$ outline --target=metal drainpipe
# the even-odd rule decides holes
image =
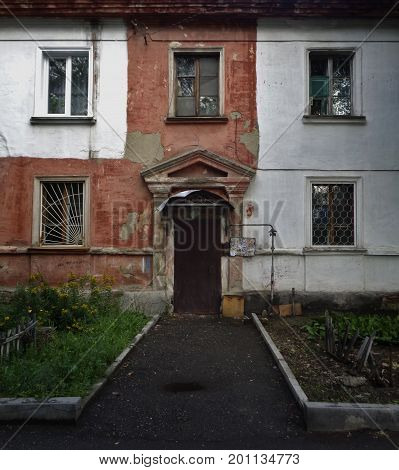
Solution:
[[[270,227],[269,234],[270,235],[272,239],[271,244],[271,278],[270,282],[271,290],[271,304],[273,304],[274,296],[275,277],[274,268],[274,260],[275,242],[275,238],[277,234],[276,230],[272,224],[232,224],[229,226],[230,236],[231,238],[231,227],[240,227],[253,226]]]

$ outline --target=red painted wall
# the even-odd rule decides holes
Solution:
[[[0,286],[13,286],[18,282],[26,281],[30,274],[40,272],[51,282],[56,283],[66,279],[69,273],[112,274],[116,279],[116,284],[126,286],[148,286],[152,279],[152,256],[142,252],[152,248],[152,197],[139,173],[143,168],[154,163],[150,159],[136,164],[127,159],[93,160],[25,157],[0,159],[0,183],[2,190],[0,201]],[[239,139],[249,133],[256,139],[256,26],[254,21],[211,23],[197,18],[193,23],[171,27],[156,23],[148,24],[147,45],[140,30],[129,30],[128,52],[129,56],[127,118],[128,131],[160,136],[165,159],[196,146],[200,146],[223,156],[254,166],[257,158]],[[28,252],[32,245],[33,191],[35,176],[88,176],[90,180],[90,228],[89,247],[100,247],[99,253],[72,254],[66,251],[50,254]],[[229,118],[227,123],[189,124],[166,124],[165,119],[168,113],[169,83],[168,51],[171,41],[178,42],[187,47],[212,46],[224,47],[225,61],[225,115]],[[117,248],[119,254],[104,253],[103,248]],[[231,113],[239,113],[240,119],[234,120]],[[137,254],[125,250],[139,250]]]
[[[24,250],[32,246],[32,220],[34,176],[88,176],[90,187],[90,233],[89,246],[93,247],[143,250],[152,246],[152,206],[151,197],[140,175],[140,166],[127,160],[99,160],[20,158],[2,158],[0,162],[0,184],[3,189],[0,201],[0,213],[1,217],[0,232],[0,251],[0,285],[13,285],[17,282],[26,280],[30,273],[41,272],[45,277],[53,282],[59,282],[66,278],[69,273],[83,274],[89,272],[96,274],[108,273],[114,275],[118,284],[129,285],[148,285],[152,279],[151,268],[151,261],[144,255],[76,254],[68,254],[64,251],[61,255],[33,254],[11,254],[9,246]],[[137,218],[130,235],[128,228],[126,240],[121,239],[121,229],[129,220],[128,213],[137,213]]]
[[[208,24],[202,19],[175,26],[171,26],[153,23],[146,25],[148,29],[131,30],[128,46],[129,61],[128,82],[128,131],[139,131],[143,133],[160,133],[165,157],[176,155],[194,146],[201,146],[218,154],[252,165],[256,165],[256,159],[240,141],[240,135],[256,131],[256,26],[254,21],[228,22]],[[224,47],[225,61],[225,114],[229,119],[228,123],[195,124],[165,123],[169,107],[169,48],[172,43],[180,43],[182,47]],[[231,118],[231,112],[239,112],[242,116],[237,121]],[[147,41],[144,40],[143,31],[147,31]]]

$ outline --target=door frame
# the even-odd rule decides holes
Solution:
[[[168,198],[181,191],[192,189],[206,190],[212,193],[228,202],[232,208],[229,212],[227,224],[241,224],[243,219],[243,198],[252,178],[255,174],[255,170],[245,165],[202,149],[197,149],[166,160],[140,172],[153,196],[153,281],[152,286],[154,290],[165,290],[168,298],[172,300],[174,291],[174,249],[173,222],[170,217],[166,217],[158,209]],[[221,260],[222,294],[242,291],[242,258],[236,257],[232,258],[223,255]],[[209,175],[198,174],[197,168],[198,164],[209,168]],[[228,233],[226,232],[222,242],[227,241]],[[178,173],[183,170],[184,177]]]

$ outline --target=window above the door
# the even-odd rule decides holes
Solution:
[[[39,48],[38,52],[35,89],[35,108],[32,123],[42,122],[41,120],[59,122],[76,122],[93,121],[92,105],[93,85],[93,70],[92,50],[88,48],[62,49]]]
[[[215,120],[224,120],[224,69],[223,48],[195,49],[185,49],[179,48],[170,50],[169,63],[169,106],[168,119],[185,121],[190,120],[206,121]]]

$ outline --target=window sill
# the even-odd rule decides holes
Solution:
[[[193,123],[198,124],[202,123],[206,124],[211,123],[227,123],[228,121],[228,117],[224,116],[212,116],[207,117],[168,117],[165,119],[165,123],[168,124],[174,124],[178,123],[183,124],[189,124]]]
[[[61,116],[54,117],[50,116],[31,116],[30,123],[34,125],[39,124],[74,124],[93,125],[96,123],[96,119],[91,116]]]
[[[358,115],[344,116],[322,116],[304,115],[301,121],[305,124],[366,124],[366,117]]]
[[[358,255],[367,254],[367,249],[355,247],[334,247],[327,246],[325,247],[307,247],[303,248],[303,255],[325,255],[344,254],[353,255],[360,254]]]
[[[27,252],[31,254],[47,254],[51,255],[58,254],[85,254],[89,253],[89,247],[82,247],[70,246],[72,247],[64,246],[55,247],[51,246],[47,247],[48,246],[42,246],[40,247],[34,247],[28,248]]]

